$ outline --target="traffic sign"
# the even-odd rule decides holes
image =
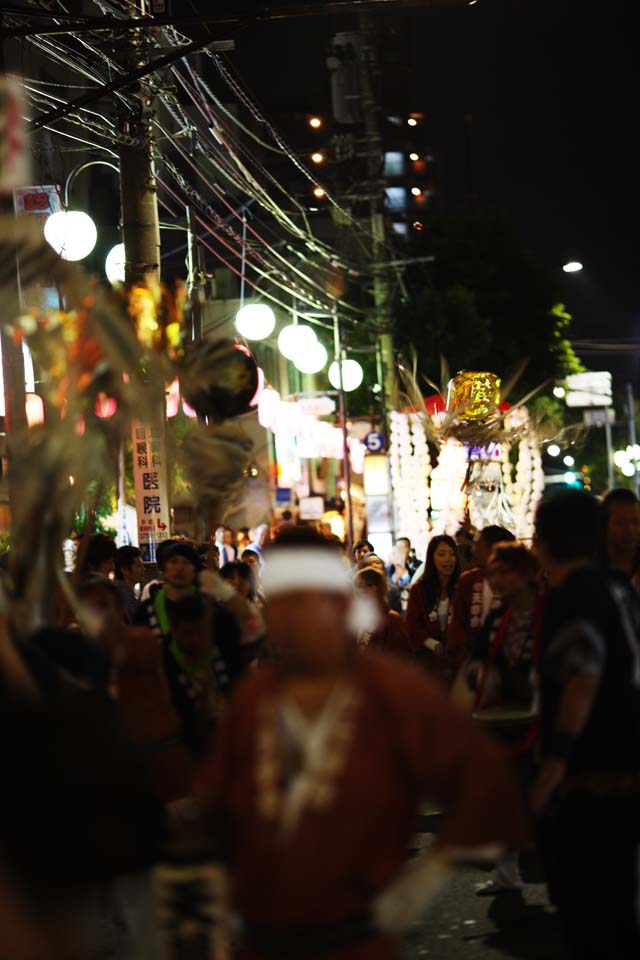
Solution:
[[[384,435],[377,431],[371,431],[364,437],[364,443],[369,453],[380,453],[384,452],[386,443]]]

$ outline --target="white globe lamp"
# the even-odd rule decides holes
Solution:
[[[110,250],[105,261],[105,270],[107,278],[111,284],[121,283],[125,283],[125,251],[123,243],[119,243]]]
[[[79,261],[87,257],[94,249],[97,239],[97,229],[91,217],[84,212],[63,210],[51,214],[45,222],[44,231],[45,238],[50,245],[65,261]]]
[[[310,326],[299,324],[291,324],[284,327],[280,332],[278,339],[278,348],[284,357],[295,362],[295,359],[303,356],[306,351],[312,348],[318,341],[314,331]]]
[[[296,356],[293,361],[297,369],[304,374],[315,374],[322,370],[326,365],[328,357],[327,350],[318,340],[306,348],[304,353]]]
[[[364,374],[362,367],[359,362],[351,359],[345,359],[342,363],[342,385],[345,392],[350,392],[358,388],[361,384],[363,380]],[[340,370],[338,362],[334,361],[330,366],[328,372],[329,381],[334,388],[340,390]]]
[[[276,323],[276,317],[269,305],[258,303],[244,305],[236,314],[235,325],[237,332],[246,339],[259,341],[268,337],[274,330]]]

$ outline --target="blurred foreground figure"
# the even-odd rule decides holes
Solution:
[[[241,960],[323,957],[329,960],[394,960],[400,956],[399,937],[422,912],[441,886],[450,864],[521,843],[527,834],[518,795],[499,751],[431,683],[419,669],[378,652],[358,652],[351,630],[352,586],[343,559],[331,542],[306,529],[283,529],[264,559],[267,634],[276,654],[275,663],[262,668],[237,693],[216,738],[214,752],[201,774],[199,801],[218,856],[228,869],[234,908],[242,922]],[[445,807],[441,836],[427,858],[405,863],[420,802],[431,796]]]
[[[558,905],[571,956],[581,960],[640,957],[639,915],[640,791],[640,618],[637,598],[625,576],[615,571],[602,572],[593,565],[604,519],[601,505],[587,493],[571,491],[542,502],[536,517],[536,548],[552,589],[546,601],[541,630],[540,693],[540,772],[531,802],[540,819],[540,838],[551,898]]]

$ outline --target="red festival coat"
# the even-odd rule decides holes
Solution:
[[[279,679],[275,668],[264,667],[238,690],[216,740],[215,754],[201,771],[200,798],[206,817],[222,844],[230,873],[235,908],[249,925],[279,932],[335,925],[368,910],[373,899],[395,879],[405,861],[420,805],[425,798],[434,797],[445,809],[440,837],[444,845],[468,851],[499,842],[516,848],[527,837],[520,799],[502,755],[467,717],[455,709],[422,670],[400,659],[369,651],[354,658],[351,677],[357,700],[352,737],[345,762],[336,779],[331,802],[326,808],[305,807],[291,835],[283,835],[278,813],[271,817],[259,805],[260,791],[257,762],[264,712],[279,701]],[[326,960],[398,960],[400,947],[392,938],[383,937],[323,955]],[[245,949],[241,960],[262,960],[262,954]]]

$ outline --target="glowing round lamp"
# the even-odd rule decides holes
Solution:
[[[235,319],[235,327],[239,334],[249,340],[262,340],[269,336],[275,328],[276,318],[272,309],[266,304],[255,303],[246,305],[239,310]]]
[[[567,273],[575,273],[579,272],[584,268],[581,262],[575,261],[571,261],[563,265],[563,271]]]
[[[568,455],[564,457],[563,462],[565,466],[569,467],[573,467],[575,464],[575,460],[573,456],[569,455]]]
[[[291,361],[301,356],[317,342],[316,334],[312,328],[306,325],[300,324],[291,324],[284,327],[280,332],[278,339],[278,347],[283,356]]]
[[[111,284],[121,283],[125,283],[125,251],[123,243],[119,243],[112,248],[108,254],[105,261],[105,271],[107,278]]]
[[[25,404],[26,416],[29,427],[32,427],[44,423],[44,411],[43,400],[38,394],[32,393],[27,393],[25,397]]]
[[[345,392],[350,392],[358,388],[361,384],[363,380],[364,374],[362,367],[359,362],[351,359],[347,359],[342,362],[342,386]],[[337,360],[330,365],[328,372],[329,381],[335,389],[340,389],[340,370]]]
[[[97,239],[97,229],[92,219],[86,213],[79,211],[59,211],[50,215],[45,223],[44,230],[45,239],[62,258],[68,261],[79,261],[87,257],[94,249]]]
[[[305,352],[295,357],[293,361],[297,369],[304,374],[313,374],[317,373],[325,367],[327,362],[328,356],[326,348],[320,342],[316,340],[316,342],[308,347]]]
[[[576,483],[576,475],[573,471],[569,471],[564,474],[564,482],[568,485],[572,485]]]
[[[560,455],[561,451],[560,447],[556,444],[550,444],[547,449],[547,453],[552,457],[556,457]]]

